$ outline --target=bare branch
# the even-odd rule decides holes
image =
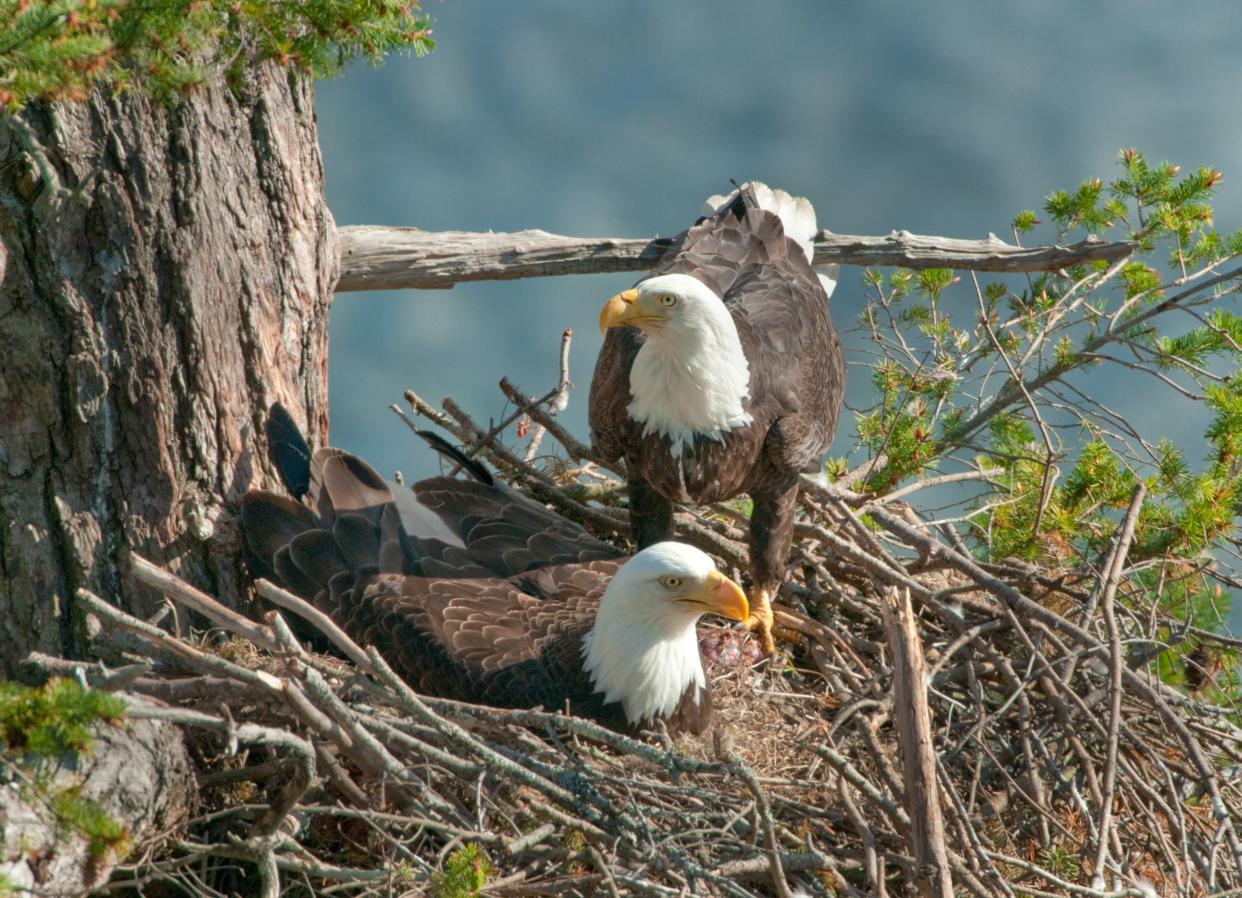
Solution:
[[[1110,699],[1109,731],[1106,752],[1103,792],[1094,868],[1096,876],[1103,876],[1108,853],[1108,837],[1113,821],[1113,802],[1117,770],[1118,738],[1122,708],[1122,669],[1124,662],[1121,642],[1114,611],[1114,598],[1146,491],[1141,481],[1134,491],[1128,511],[1119,530],[1105,578],[1102,593],[1103,614],[1107,629],[1110,649],[1109,695]]]
[[[539,230],[479,233],[458,231],[438,232],[407,228],[363,225],[339,228],[342,268],[336,292],[410,288],[444,289],[465,281],[514,279],[557,275],[644,271],[655,267],[673,244],[670,238],[643,239],[566,237]],[[840,235],[824,230],[815,237],[815,265],[899,266],[919,269],[950,268],[1000,272],[1053,271],[1097,259],[1113,262],[1131,255],[1137,247],[1133,242],[1105,242],[1091,237],[1067,246],[1019,247],[994,238],[971,240],[917,235],[897,230],[884,237]]]

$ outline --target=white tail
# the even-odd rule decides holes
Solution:
[[[786,235],[795,241],[802,250],[807,260],[812,263],[827,296],[831,297],[838,279],[840,265],[814,266],[814,238],[818,230],[815,211],[811,203],[805,197],[794,197],[784,190],[771,188],[761,182],[748,182],[741,187],[752,186],[760,208],[775,214],[780,218]],[[700,214],[709,215],[719,211],[737,196],[738,189],[726,195],[713,195],[706,200]]]

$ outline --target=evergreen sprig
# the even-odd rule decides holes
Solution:
[[[1215,627],[1229,600],[1220,586],[1229,555],[1242,545],[1235,522],[1242,505],[1242,317],[1234,303],[1242,278],[1242,234],[1215,231],[1212,198],[1223,174],[1207,165],[1186,172],[1171,162],[1150,163],[1136,150],[1124,150],[1113,182],[1095,178],[1047,195],[1042,209],[1057,239],[1093,234],[1136,240],[1140,251],[1120,266],[1097,263],[1014,281],[965,282],[947,271],[865,272],[864,283],[871,296],[861,322],[881,351],[871,373],[877,400],[856,414],[857,437],[867,459],[853,485],[877,496],[915,480],[968,467],[988,470],[964,510],[981,559],[1023,558],[1066,572],[1095,570],[1138,483],[1147,489],[1129,558],[1143,569],[1165,572],[1125,594]],[[1096,399],[1091,384],[1106,371],[1134,382],[1134,389],[1180,398],[1187,420],[1211,419],[1197,435],[1170,423],[1160,434],[1143,434]],[[1188,637],[1151,663],[1171,682],[1182,682],[1201,646]],[[1016,237],[1042,224],[1034,211],[1024,210],[1011,221]],[[839,459],[830,469],[843,477],[850,467]]]
[[[486,855],[476,843],[467,843],[451,853],[445,861],[443,869],[432,876],[431,894],[436,898],[476,898],[487,883],[488,878],[494,873],[494,869]]]
[[[375,63],[396,49],[422,54],[434,48],[429,21],[417,2],[384,0],[190,0],[0,0],[0,105],[14,112],[32,99],[71,100],[84,98],[92,89],[143,90],[161,97],[191,91],[216,71],[236,72],[240,63],[253,58],[270,59],[319,77],[336,73],[350,60],[361,56]]]
[[[73,680],[55,677],[42,686],[32,687],[10,681],[0,681],[0,761],[24,768],[23,786],[27,799],[41,803],[51,812],[63,830],[85,838],[91,858],[101,859],[110,852],[122,857],[129,848],[129,832],[123,824],[111,818],[97,802],[82,795],[78,786],[58,786],[53,779],[54,773],[62,767],[66,755],[78,756],[91,749],[91,726],[100,722],[114,724],[123,716],[126,705],[122,699],[105,692],[85,688]]]
[[[82,796],[78,788],[71,787],[52,794],[49,798],[49,806],[63,827],[87,840],[89,854],[96,860],[102,859],[110,852],[119,857],[124,855],[129,848],[130,834],[126,826],[113,818],[95,801]]]
[[[124,701],[108,693],[85,689],[73,680],[57,678],[40,687],[30,687],[11,681],[0,681],[0,738],[5,752],[54,758],[68,752],[79,753],[90,748],[90,725],[98,721],[116,722],[126,710]]]

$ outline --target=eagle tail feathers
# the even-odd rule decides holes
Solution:
[[[355,575],[417,573],[443,568],[443,577],[509,576],[536,567],[617,556],[619,552],[539,503],[515,492],[492,476],[488,468],[433,432],[418,431],[430,446],[466,471],[467,477],[432,477],[407,487],[385,479],[359,457],[332,447],[310,452],[287,414],[268,429],[289,445],[302,445],[301,454],[309,457],[303,491],[295,496],[253,490],[242,499],[240,526],[259,573],[276,577],[311,601],[330,599],[333,578],[345,571]]]
[[[449,461],[459,466],[470,474],[475,480],[490,486],[495,486],[494,477],[487,467],[477,460],[469,456],[435,432],[416,428],[415,433],[427,443],[434,450]]]
[[[771,188],[762,182],[752,181],[743,184],[727,195],[713,195],[705,201],[701,215],[712,215],[729,205],[742,190],[750,190],[758,208],[774,213],[781,221],[785,234],[799,245],[808,261],[812,261],[814,254],[813,240],[817,230],[816,216],[812,204],[805,197],[795,197],[783,190]]]
[[[265,428],[269,456],[287,490],[296,498],[304,496],[309,489],[311,473],[311,451],[303,435],[287,409],[278,400],[270,406]]]
[[[804,197],[795,197],[782,189],[769,187],[762,182],[752,181],[743,184],[727,195],[715,195],[708,197],[699,215],[709,216],[717,213],[735,201],[741,191],[749,189],[758,207],[774,214],[780,219],[786,236],[794,240],[816,272],[827,297],[831,297],[839,277],[839,264],[814,265],[814,241],[818,228],[815,210],[809,200]]]
[[[239,515],[241,529],[257,573],[278,578],[310,600],[326,594],[331,576],[340,572],[337,564],[324,569],[316,565],[324,558],[346,558],[348,568],[398,572],[417,561],[422,540],[461,547],[463,541],[434,510],[420,502],[413,490],[383,478],[359,457],[332,447],[312,451],[287,409],[278,402],[271,406],[265,428],[268,440],[268,452],[289,496],[256,489],[243,498]],[[478,462],[466,458],[435,435],[423,433],[424,440],[466,464],[472,475],[491,476]]]

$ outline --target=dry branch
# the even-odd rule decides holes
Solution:
[[[408,228],[363,225],[339,228],[341,269],[336,292],[411,288],[444,289],[465,281],[502,280],[556,275],[646,271],[657,266],[673,242],[669,239],[583,238],[563,236],[537,230],[514,232],[437,232]],[[815,238],[815,265],[897,266],[920,269],[941,268],[999,272],[1053,271],[1095,260],[1115,262],[1132,254],[1137,245],[1130,242],[1106,242],[1090,238],[1065,246],[1018,247],[995,238],[972,240],[917,235],[897,230],[883,237],[842,235],[823,230]]]
[[[921,643],[908,592],[890,589],[883,595],[881,607],[884,614],[893,666],[894,712],[898,741],[901,751],[906,810],[911,819],[909,840],[916,867],[916,887],[921,898],[952,898],[954,892],[946,848],[927,695],[927,672]]]
[[[1123,694],[1123,682],[1122,669],[1125,662],[1115,613],[1114,600],[1145,495],[1145,487],[1141,482],[1134,490],[1129,508],[1118,532],[1105,574],[1101,605],[1110,647],[1108,688],[1109,692],[1109,724],[1100,814],[1100,821],[1097,826],[1097,848],[1094,865],[1097,875],[1102,875],[1105,867],[1112,823]]]

